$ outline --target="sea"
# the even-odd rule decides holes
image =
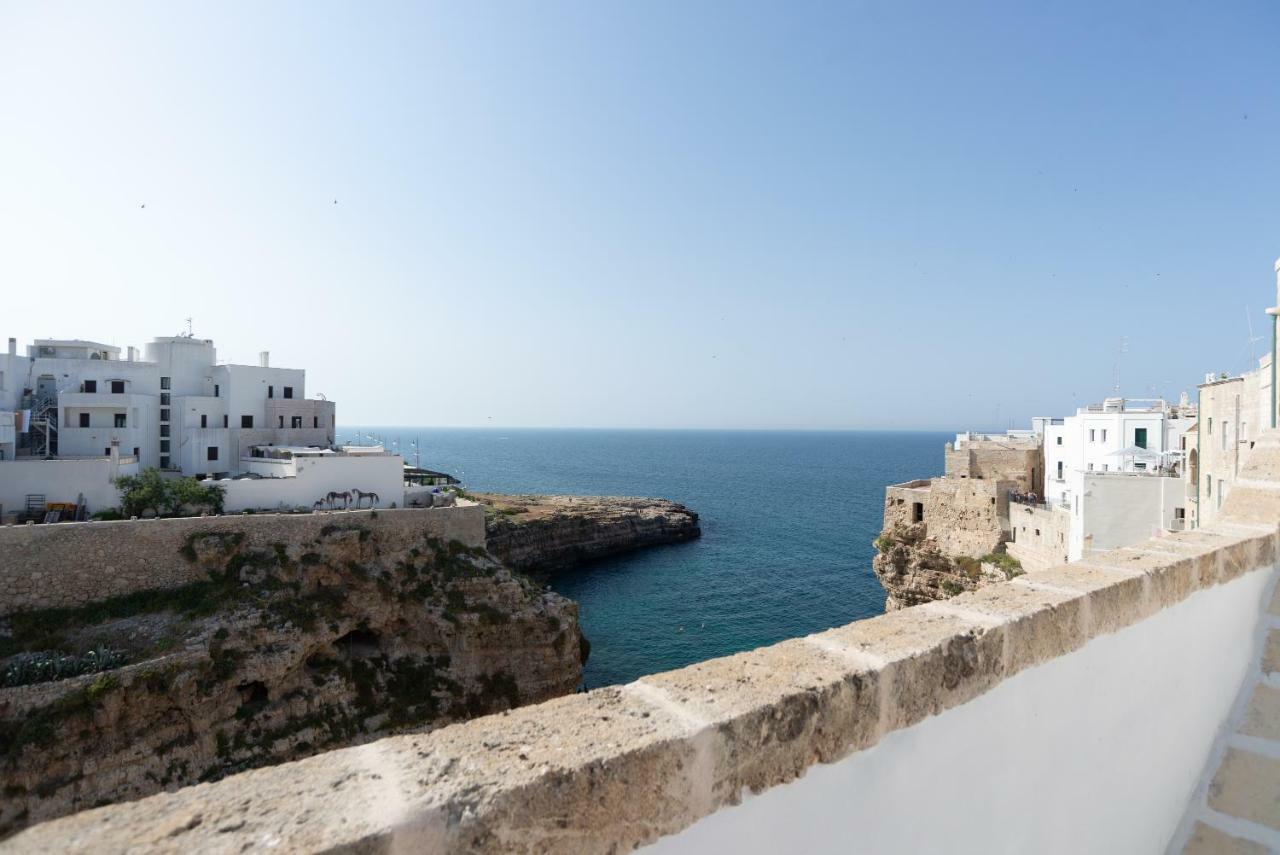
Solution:
[[[416,441],[422,466],[455,474],[469,490],[499,492],[662,497],[683,503],[700,515],[701,539],[598,561],[551,577],[551,588],[579,603],[582,628],[592,647],[583,680],[588,688],[629,682],[639,677],[834,627],[883,612],[885,593],[872,573],[873,541],[881,529],[884,486],[941,473],[944,443],[955,434],[920,432],[864,432],[659,430],[461,429],[351,426],[338,429],[340,443],[373,433],[412,460]]]

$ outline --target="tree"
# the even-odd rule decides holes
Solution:
[[[222,487],[215,485],[206,485],[192,477],[165,478],[158,469],[149,468],[134,476],[124,476],[116,479],[115,484],[121,493],[121,506],[125,516],[142,516],[148,509],[158,516],[179,516],[185,511],[189,513],[205,510],[214,513],[222,513],[225,495]]]
[[[125,516],[141,516],[149,509],[159,516],[169,505],[168,490],[165,480],[158,469],[149,467],[136,476],[123,476],[114,481],[121,494],[121,507]]]

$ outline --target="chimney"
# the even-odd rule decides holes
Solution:
[[[128,346],[127,351],[127,361],[131,363],[135,361],[136,355],[136,348],[133,346]]]
[[[259,355],[260,362],[260,366],[264,368],[269,367],[269,351],[261,351]]]
[[[10,337],[8,340],[8,355],[12,357],[16,355],[17,346],[16,342],[16,338]]]

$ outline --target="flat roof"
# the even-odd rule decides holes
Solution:
[[[117,353],[122,352],[120,347],[99,342],[85,340],[69,339],[34,339],[34,346],[55,346],[86,347],[98,350],[105,350]]]

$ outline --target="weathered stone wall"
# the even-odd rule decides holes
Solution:
[[[934,540],[945,555],[979,557],[995,550],[1004,539],[1008,528],[1009,490],[1014,486],[1012,482],[947,478],[936,478],[928,481],[918,480],[886,488],[884,531],[923,522],[926,536]],[[917,504],[923,512],[923,520],[917,520]]]
[[[277,543],[290,544],[315,540],[327,526],[357,524],[372,530],[389,549],[408,549],[425,535],[445,541],[457,540],[470,547],[485,547],[485,519],[482,507],[465,503],[453,508],[329,512],[314,514],[248,514],[193,518],[95,522],[0,527],[0,615],[20,610],[76,606],[145,589],[177,587],[206,578],[204,567],[180,558],[183,549],[195,535],[220,532],[243,534],[247,548],[270,549]]]
[[[579,685],[585,650],[575,604],[493,561],[484,549],[431,535],[426,524],[377,526],[378,517],[349,515],[312,539],[254,547],[242,531],[207,533],[172,560],[199,568],[203,583],[73,612],[11,614],[0,620],[0,671],[21,668],[23,658],[112,648],[131,663],[94,674],[0,690],[0,837],[26,824],[101,804],[133,798],[384,736],[421,730],[569,693]]]
[[[1068,563],[1071,516],[1067,510],[1011,503],[1009,507],[1012,540],[1005,544],[1006,552],[1020,561],[1025,570],[1038,570]]]
[[[949,555],[979,557],[995,550],[1004,541],[1008,517],[1008,493],[1013,484],[1005,481],[942,478],[934,481],[930,490],[930,500],[925,509],[925,521],[929,537],[935,539],[943,552]]]
[[[1216,519],[1261,430],[1267,427],[1269,401],[1261,400],[1260,373],[1255,371],[1242,376],[1204,385],[1199,388],[1199,410],[1197,418],[1198,442],[1195,452],[1198,483],[1190,483],[1190,494],[1193,507],[1198,485],[1199,505],[1195,509],[1199,525],[1207,524]]]
[[[239,851],[270,845],[305,851],[618,852],[676,832],[752,793],[793,781],[816,763],[841,760],[878,743],[888,734],[965,704],[1033,666],[1073,653],[1095,638],[1133,626],[1206,590],[1276,568],[1280,514],[1280,433],[1266,436],[1215,525],[1118,549],[1085,562],[1040,570],[941,602],[897,611],[803,638],[576,696],[419,735],[397,737],[135,802],[89,811],[31,829],[6,842],[14,852],[93,851]],[[1058,798],[1040,799],[1035,821],[1057,830],[1063,821]],[[981,790],[972,768],[962,767],[956,777]],[[1087,789],[1094,778],[1082,775],[1058,783]],[[1017,742],[1008,742],[1003,762],[1016,763]],[[1133,675],[1132,691],[1145,691],[1141,673]],[[1018,849],[1017,841],[1002,839],[995,849]]]
[[[1012,481],[1021,492],[1043,493],[1043,451],[1038,443],[1019,443],[990,440],[975,440],[963,443],[958,449],[953,443],[948,443],[944,451],[945,477]]]
[[[913,525],[924,520],[916,518],[916,506],[919,505],[921,514],[926,515],[931,501],[931,490],[933,482],[938,479],[919,479],[913,481],[887,487],[884,516],[884,530]]]

